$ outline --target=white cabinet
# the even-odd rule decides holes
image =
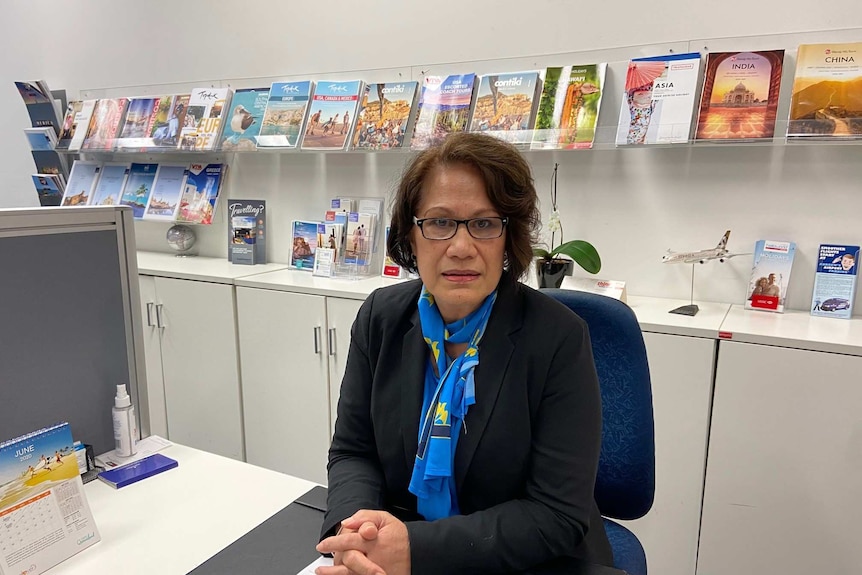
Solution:
[[[637,535],[645,550],[650,572],[666,575],[691,575],[695,574],[706,453],[709,429],[709,408],[711,399],[716,340],[712,339],[644,332],[651,377],[655,428],[656,484],[654,506],[646,516],[636,521],[621,522]]]
[[[329,388],[327,350],[326,308],[325,297],[319,296],[237,286],[237,300],[247,462],[321,483],[326,483],[326,466],[329,443]]]
[[[139,276],[140,291],[141,315],[143,319],[143,339],[144,343],[148,409],[150,421],[150,433],[167,438],[169,437],[168,429],[161,355],[161,330],[158,326],[157,314],[163,309],[158,307],[155,282],[155,277],[145,276]]]
[[[351,336],[351,328],[357,314],[363,302],[360,300],[326,297],[328,332],[329,374],[330,434],[330,438],[334,432],[340,388],[346,365]]]
[[[778,573],[789,575],[860,573],[859,518],[862,514],[862,386],[860,380],[862,357],[736,342],[722,341],[719,346],[697,575],[734,575],[742,573]],[[848,327],[844,320],[834,320],[834,330]]]
[[[173,441],[239,460],[243,459],[243,439],[233,286],[222,284],[140,275],[151,426],[153,433],[163,434]]]

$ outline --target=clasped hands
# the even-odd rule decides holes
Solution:
[[[411,570],[409,540],[406,525],[388,512],[376,510],[361,510],[341,522],[341,528],[337,534],[321,541],[316,548],[320,553],[333,553],[334,565],[330,567],[319,567],[316,571],[316,575],[409,575]]]

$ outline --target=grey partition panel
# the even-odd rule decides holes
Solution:
[[[0,441],[61,421],[69,421],[74,438],[92,444],[97,454],[114,448],[111,409],[117,384],[130,382],[123,280],[117,230],[71,229],[39,234],[0,238]]]

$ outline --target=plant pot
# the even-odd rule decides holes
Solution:
[[[536,272],[539,288],[560,288],[564,277],[566,276],[573,262],[565,259],[556,259],[550,260],[540,259],[536,261]]]

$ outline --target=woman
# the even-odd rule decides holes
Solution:
[[[653,87],[651,83],[643,86],[637,87],[626,92],[626,97],[630,113],[630,122],[626,142],[628,144],[644,144],[648,133],[651,117],[655,107],[655,101],[652,97]]]
[[[418,155],[405,170],[395,198],[387,249],[397,264],[419,273],[420,279],[375,291],[364,303],[354,324],[329,461],[329,495],[319,551],[334,553],[335,566],[318,568],[319,575],[355,573],[418,574],[496,573],[519,571],[550,563],[564,568],[569,556],[611,565],[611,552],[593,496],[601,433],[600,397],[586,324],[561,304],[517,282],[532,261],[532,242],[539,223],[537,199],[528,164],[513,146],[486,135],[461,133]]]

